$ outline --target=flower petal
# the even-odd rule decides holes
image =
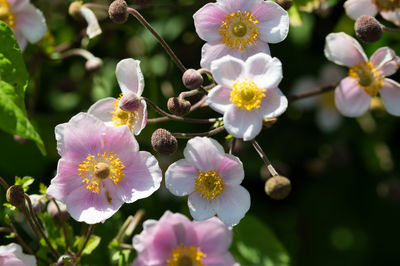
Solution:
[[[395,59],[396,58],[396,54],[395,53],[391,48],[387,47],[382,47],[375,51],[375,53],[371,56],[370,60],[378,70],[382,66],[386,63]]]
[[[250,57],[256,54],[261,53],[270,55],[271,54],[270,51],[269,46],[266,42],[262,41],[258,41],[254,44],[251,44],[248,48],[242,51],[236,49],[231,51],[230,54],[231,55],[237,58],[239,58],[245,61],[246,60]]]
[[[260,133],[262,126],[262,119],[257,111],[249,111],[238,108],[233,105],[231,105],[229,109],[225,112],[224,117],[224,124],[227,131],[233,136],[237,138],[242,138],[245,142],[253,139]]]
[[[211,138],[203,137],[196,137],[189,140],[184,150],[184,156],[187,161],[192,165],[203,172],[207,172],[211,170],[215,171],[218,167],[220,163],[224,158],[225,154],[223,147],[215,140]]]
[[[193,192],[195,188],[195,179],[199,173],[199,170],[194,167],[191,163],[184,159],[181,159],[169,166],[165,173],[165,184],[168,190],[173,194],[177,196],[184,196],[189,194]]]
[[[221,4],[222,7],[227,10],[228,13],[231,13],[238,10],[252,10],[254,7],[256,5],[262,1],[263,0],[233,0],[235,1],[229,0],[218,0],[217,3]]]
[[[232,104],[230,100],[232,89],[227,88],[220,85],[217,85],[208,93],[207,98],[207,102],[210,107],[211,108],[216,111],[222,114],[224,114],[228,109],[231,104]]]
[[[389,113],[396,116],[400,116],[400,84],[397,82],[393,80],[389,79],[385,79],[384,81],[384,85],[380,91],[379,92],[388,113]]]
[[[355,20],[359,17],[363,15],[375,16],[376,15],[378,11],[376,6],[373,1],[374,0],[347,0],[344,4],[345,11],[347,15],[351,18]]]
[[[208,3],[200,9],[193,15],[196,31],[200,38],[208,42],[213,43],[221,41],[221,36],[218,30],[221,26],[221,22],[224,21],[226,16],[228,12],[222,8],[220,4],[214,3]]]
[[[111,122],[113,117],[112,111],[113,113],[113,110],[114,112],[116,99],[111,97],[107,97],[100,100],[95,103],[89,108],[88,113],[96,117],[102,121],[105,122]]]
[[[238,185],[243,181],[244,177],[244,172],[243,165],[239,158],[230,154],[225,154],[225,158],[221,161],[217,171],[224,181],[225,185]]]
[[[24,36],[29,42],[34,43],[38,42],[44,36],[47,31],[47,27],[46,24],[45,19],[42,12],[31,4],[29,3],[23,5],[19,5],[18,9],[15,13],[15,19],[16,27],[20,29],[24,35]]]
[[[335,103],[340,113],[341,113],[345,116],[352,117],[356,117],[361,115],[365,113],[368,109],[370,105],[371,100],[371,96],[367,93],[358,84],[357,80],[351,77],[347,77],[341,81],[339,85],[335,90]]]
[[[195,220],[205,220],[210,218],[216,214],[216,204],[215,200],[208,200],[204,198],[203,198],[196,192],[194,192],[189,195],[188,200],[188,204],[189,210],[192,216]]]
[[[225,87],[232,88],[234,82],[244,77],[245,73],[245,63],[241,60],[228,55],[216,60],[211,63],[211,72],[215,81],[220,85]]]
[[[212,44],[206,43],[205,43],[202,48],[201,55],[201,61],[200,63],[201,67],[210,70],[211,68],[211,63],[215,60],[223,57],[223,56],[231,54],[230,48],[223,43]]]
[[[380,67],[379,70],[379,71],[386,76],[390,76],[397,72],[400,66],[400,57],[396,56],[395,59],[391,60],[392,61],[387,62]]]
[[[26,47],[28,42],[20,28],[14,28],[12,29],[16,39],[20,48],[21,52],[24,51]]]
[[[262,116],[264,120],[267,119],[275,118],[279,116],[286,111],[288,105],[288,101],[286,97],[281,91],[279,88],[274,88],[272,89],[267,89],[265,96],[262,101],[259,110],[259,112]]]
[[[80,10],[80,12],[86,21],[88,25],[86,31],[87,34],[90,39],[95,37],[101,34],[102,32],[101,28],[100,27],[96,16],[92,10],[84,6],[82,6]]]
[[[359,63],[368,61],[366,56],[362,48],[358,42],[352,37],[342,32],[340,33],[330,33],[326,38],[326,42],[324,52],[327,59],[337,64],[346,66],[351,67]]]
[[[223,195],[219,196],[217,202],[217,214],[220,219],[228,226],[233,226],[239,223],[239,221],[243,218],[250,207],[251,202],[249,193],[244,187],[240,186],[226,186]]]
[[[381,15],[384,19],[392,22],[398,26],[400,26],[400,8],[397,8],[393,10],[383,11],[380,12]]]
[[[256,5],[252,11],[252,13],[259,22],[260,30],[260,36],[262,40],[268,43],[277,43],[283,41],[286,37],[288,33],[289,29],[289,17],[287,12],[280,6],[274,2],[270,1],[263,1]]]
[[[122,60],[117,64],[116,71],[117,80],[122,92],[125,93],[131,92],[136,93],[137,96],[140,97],[143,91],[144,87],[144,78],[140,68],[140,61],[129,58]]]
[[[277,87],[283,77],[282,72],[282,65],[279,59],[275,58],[271,58],[271,56],[263,53],[259,53],[250,57],[246,60],[246,76],[251,80],[255,82],[259,88],[268,89]]]
[[[135,135],[139,135],[140,133],[145,127],[147,123],[147,105],[145,100],[141,100],[141,105],[137,112],[137,120],[134,125],[134,128],[132,128],[133,132]]]
[[[55,127],[55,135],[57,143],[57,150],[60,156],[63,156],[64,152],[64,135],[65,125],[66,127],[67,123],[62,123],[64,124],[60,124]]]

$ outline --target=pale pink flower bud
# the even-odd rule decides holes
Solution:
[[[194,89],[198,88],[202,85],[203,81],[203,78],[199,72],[194,69],[189,69],[185,71],[182,77],[182,81],[185,87],[189,89]]]

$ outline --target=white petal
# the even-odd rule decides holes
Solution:
[[[288,105],[288,101],[284,94],[283,94],[279,88],[274,88],[272,89],[267,89],[265,96],[262,101],[259,109],[259,113],[262,115],[263,119],[268,119],[275,118],[279,116],[286,111]]]
[[[363,15],[375,16],[377,13],[377,8],[373,1],[374,0],[347,0],[344,4],[345,11],[347,15],[351,18],[355,20],[359,17]]]
[[[227,131],[233,136],[237,138],[242,138],[245,142],[253,139],[260,133],[262,126],[262,118],[257,111],[253,111],[241,110],[240,108],[236,108],[233,104],[230,107],[224,115],[224,124]]]
[[[140,61],[129,58],[128,59],[124,59],[120,61],[117,65],[116,70],[116,74],[118,82],[122,92],[125,93],[131,92],[136,93],[139,98],[143,92],[144,86],[144,78],[140,68]]]
[[[228,11],[228,13],[231,13],[238,10],[252,10],[256,4],[260,3],[263,0],[233,0],[235,1],[229,0],[218,0],[217,3],[219,3],[222,7]]]
[[[220,219],[228,226],[233,226],[239,223],[239,221],[243,218],[250,207],[251,202],[249,193],[244,187],[240,186],[226,186],[223,195],[218,197],[217,214]]]
[[[243,181],[244,177],[244,172],[243,165],[239,158],[230,154],[225,154],[224,158],[221,162],[217,171],[223,180],[226,185],[238,185]]]
[[[111,97],[107,97],[98,101],[91,106],[88,111],[89,114],[93,115],[98,118],[104,122],[111,122],[113,117],[112,113],[115,109],[115,103],[116,99]]]
[[[226,15],[228,14],[227,11],[222,8],[221,5],[214,3],[208,3],[196,12],[193,16],[196,31],[200,38],[208,42],[215,43],[221,41],[221,36],[218,30],[220,28],[221,22],[225,20]]]
[[[359,63],[367,61],[367,58],[362,48],[358,42],[352,37],[342,32],[340,33],[332,33],[327,36],[325,46],[324,52],[327,59],[337,64],[351,67]]]
[[[137,112],[138,112],[137,120],[134,125],[132,129],[131,129],[135,135],[139,135],[140,133],[145,127],[147,123],[147,114],[148,116],[147,109],[147,105],[145,100],[141,100],[141,105]]]
[[[215,171],[224,157],[225,153],[223,147],[215,140],[211,138],[203,137],[196,137],[189,140],[184,150],[184,155],[185,159],[199,170],[206,172],[211,170]]]
[[[65,128],[68,123],[61,123],[63,124],[58,124],[55,128],[55,135],[57,143],[57,150],[60,156],[63,156],[64,152],[64,132]]]
[[[197,192],[194,192],[189,195],[188,200],[188,204],[189,210],[192,216],[195,220],[205,220],[210,218],[216,214],[216,204],[215,200],[208,200],[201,197]]]
[[[380,13],[381,15],[384,19],[392,22],[398,26],[400,26],[400,8],[397,8],[391,11],[381,11]]]
[[[263,89],[274,88],[278,86],[283,77],[282,72],[282,65],[279,59],[275,58],[271,58],[271,56],[263,53],[259,53],[250,57],[246,61],[246,76],[251,80],[255,82],[258,87]]]
[[[33,6],[33,5],[29,3],[25,5],[21,5],[19,9],[18,7],[18,12],[15,13],[15,19],[16,27],[21,30],[25,37],[29,42],[34,43],[38,42],[44,36],[47,31],[47,27],[46,24],[45,19],[41,11]]]
[[[397,82],[393,80],[389,79],[385,79],[383,88],[379,91],[381,97],[388,113],[389,113],[396,116],[400,116],[400,84]]]
[[[86,31],[87,34],[89,38],[93,38],[102,33],[102,31],[100,27],[96,16],[93,11],[88,8],[84,6],[79,10],[86,21],[88,25]]]
[[[376,68],[380,68],[382,66],[386,63],[390,61],[395,59],[396,55],[394,51],[391,48],[387,47],[382,47],[377,50],[374,53],[371,57],[370,60],[370,62],[372,62]]]
[[[257,41],[256,43],[251,45],[246,49],[242,51],[236,50],[236,49],[232,51],[235,51],[235,53],[231,53],[232,56],[239,58],[245,61],[246,60],[250,57],[256,54],[261,53],[270,55],[271,54],[270,51],[269,46],[266,42],[262,41]]]
[[[211,72],[215,81],[220,85],[225,87],[232,88],[234,82],[244,77],[245,73],[245,63],[241,60],[228,55],[216,60],[211,63]]]
[[[20,48],[21,52],[25,50],[26,47],[28,42],[21,30],[22,29],[17,28],[13,28],[13,32]]]
[[[233,89],[226,88],[219,85],[217,85],[208,93],[207,98],[207,102],[210,107],[211,108],[216,111],[222,114],[224,114],[228,109],[231,104],[230,98],[232,90]]]
[[[184,196],[189,194],[193,192],[195,188],[195,179],[200,172],[190,163],[186,159],[181,159],[170,165],[165,173],[165,184],[168,190],[173,194],[177,196]]]
[[[230,48],[223,43],[212,44],[206,43],[205,43],[202,48],[201,55],[201,61],[200,63],[201,67],[210,70],[211,68],[211,63],[215,60],[223,57],[223,56],[231,54]]]

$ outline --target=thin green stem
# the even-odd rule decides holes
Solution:
[[[331,91],[335,89],[337,87],[335,86],[328,86],[324,87],[307,91],[292,95],[289,95],[287,98],[289,102],[292,102],[301,99],[317,95]]]
[[[69,250],[69,241],[67,233],[65,226],[64,219],[60,219],[61,226],[63,231],[65,241],[66,249],[67,253]],[[62,216],[60,207],[59,206],[56,200],[53,198],[52,200],[56,207],[60,217]]]

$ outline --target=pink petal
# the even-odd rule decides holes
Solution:
[[[370,105],[371,100],[371,96],[367,93],[358,84],[357,80],[351,77],[347,77],[341,81],[339,85],[335,90],[335,102],[336,106],[341,113],[345,116],[352,117],[356,117],[361,115],[365,113],[368,109]]]
[[[24,35],[20,28],[14,28],[12,29],[16,39],[20,48],[21,52],[24,51],[27,45],[27,40]]]
[[[226,186],[223,194],[218,198],[217,213],[218,217],[228,226],[233,226],[239,223],[239,221],[243,218],[250,207],[250,195],[248,191],[244,187],[240,186]]]
[[[46,24],[45,19],[41,11],[33,6],[33,5],[28,3],[28,4],[18,6],[18,10],[15,11],[15,19],[16,27],[20,29],[24,35],[27,40],[32,43],[36,43],[44,36],[47,31],[47,27]]]
[[[347,15],[351,18],[355,20],[359,17],[363,15],[375,16],[378,13],[377,8],[373,1],[374,0],[347,0],[344,4],[345,11]]]
[[[139,98],[143,92],[144,86],[144,78],[140,68],[140,61],[129,58],[121,60],[117,65],[116,72],[117,80],[122,92],[125,93],[131,92],[136,93]]]
[[[392,22],[398,26],[400,26],[400,8],[396,8],[395,10],[391,11],[381,11],[380,13],[381,15],[384,19]]]
[[[64,131],[67,124],[68,123],[62,123],[64,124],[60,124],[55,127],[55,135],[57,143],[57,150],[60,156],[63,156],[64,152]]]
[[[385,79],[384,81],[384,85],[380,91],[379,92],[388,113],[389,113],[396,116],[400,116],[400,84],[397,82],[393,80],[389,79]]]
[[[378,70],[382,70],[380,68],[390,61],[394,61],[395,63],[396,55],[395,53],[391,48],[387,47],[381,47],[371,56],[370,60]],[[382,74],[387,75],[386,73],[382,73]]]
[[[241,51],[234,49],[232,53],[230,54],[233,56],[241,59],[245,61],[246,60],[250,57],[256,54],[261,53],[270,55],[270,50],[268,44],[262,41],[257,41],[256,43],[251,45],[246,49],[242,51]]]
[[[238,10],[249,11],[251,11],[254,7],[254,6],[258,4],[263,0],[233,0],[235,1],[229,0],[218,0],[217,3],[221,4],[222,7],[229,13],[231,13]]]
[[[252,11],[252,13],[259,22],[260,30],[260,36],[262,40],[268,43],[277,43],[283,41],[286,37],[288,33],[289,29],[289,18],[288,14],[284,9],[274,2],[270,1],[263,1],[256,5]]]
[[[212,61],[221,58],[226,55],[231,54],[230,49],[230,48],[223,43],[211,44],[207,43],[203,45],[201,53],[201,60],[200,64],[202,68],[209,69],[210,71]]]
[[[86,21],[88,25],[86,29],[86,33],[90,39],[95,37],[101,34],[102,32],[96,16],[92,10],[84,6],[81,7],[80,12],[83,17]]]
[[[211,63],[211,72],[215,81],[220,85],[226,87],[230,88],[233,86],[234,82],[244,77],[245,73],[245,63],[241,60],[228,55],[216,60]]]
[[[253,110],[254,111],[249,111],[238,108],[231,104],[231,107],[225,112],[224,117],[224,121],[225,127],[229,134],[237,138],[242,138],[245,142],[253,139],[260,133],[262,126],[262,118],[258,112]]]
[[[189,140],[184,150],[184,156],[187,161],[199,170],[206,172],[211,171],[209,170],[215,171],[218,167],[220,163],[224,158],[225,154],[223,147],[215,140],[210,138],[204,137],[196,137]]]
[[[386,76],[390,76],[397,72],[397,71],[400,66],[400,57],[397,57],[396,55],[395,59],[388,62],[382,65],[378,70],[383,74]]]
[[[233,89],[226,88],[219,85],[217,85],[208,93],[207,98],[207,102],[210,107],[211,108],[216,111],[222,114],[224,114],[232,103],[230,101],[230,97],[232,90]]]
[[[140,133],[145,127],[147,123],[147,114],[148,116],[147,109],[147,105],[145,101],[146,100],[141,100],[141,106],[138,111],[138,119],[135,123],[133,129],[132,127],[133,132],[135,135],[139,135]]]
[[[224,181],[225,185],[238,185],[242,182],[244,178],[244,174],[243,165],[239,158],[230,154],[225,154],[224,158],[221,162],[219,166],[217,171]]]
[[[102,121],[105,122],[111,122],[113,117],[112,111],[113,112],[115,108],[115,103],[116,99],[111,97],[107,97],[100,100],[95,103],[89,108],[88,113],[96,117]]]
[[[193,192],[195,188],[195,179],[199,173],[199,170],[197,169],[190,163],[186,159],[181,159],[170,165],[165,173],[165,184],[168,190],[173,194],[177,196],[184,196],[189,194]]]
[[[367,58],[362,48],[358,42],[352,37],[342,32],[340,33],[330,33],[326,38],[326,42],[324,52],[327,59],[337,64],[351,67],[359,63],[363,62],[367,62]]]
[[[262,115],[263,119],[268,119],[275,118],[279,116],[286,111],[288,105],[288,101],[284,94],[283,94],[279,88],[274,88],[272,89],[267,89],[265,96],[262,101],[259,110],[260,115]]]
[[[249,57],[246,61],[246,76],[251,80],[255,82],[259,88],[268,89],[277,87],[283,77],[282,72],[282,65],[278,58],[271,58],[271,56],[267,54],[260,53]]]
[[[193,15],[196,31],[200,38],[208,42],[213,43],[221,41],[221,36],[218,30],[221,26],[221,22],[225,20],[226,15],[228,14],[227,11],[222,8],[220,4],[214,3],[208,3],[200,9]]]
[[[13,10],[13,12],[18,12],[20,10],[25,8],[25,5],[29,5],[30,4],[29,1],[31,0],[7,0],[7,1],[10,5],[10,6]]]
[[[195,220],[205,220],[210,218],[216,214],[216,204],[215,200],[208,200],[204,198],[203,198],[196,192],[194,192],[189,195],[188,200],[188,204],[189,210],[192,216]]]

